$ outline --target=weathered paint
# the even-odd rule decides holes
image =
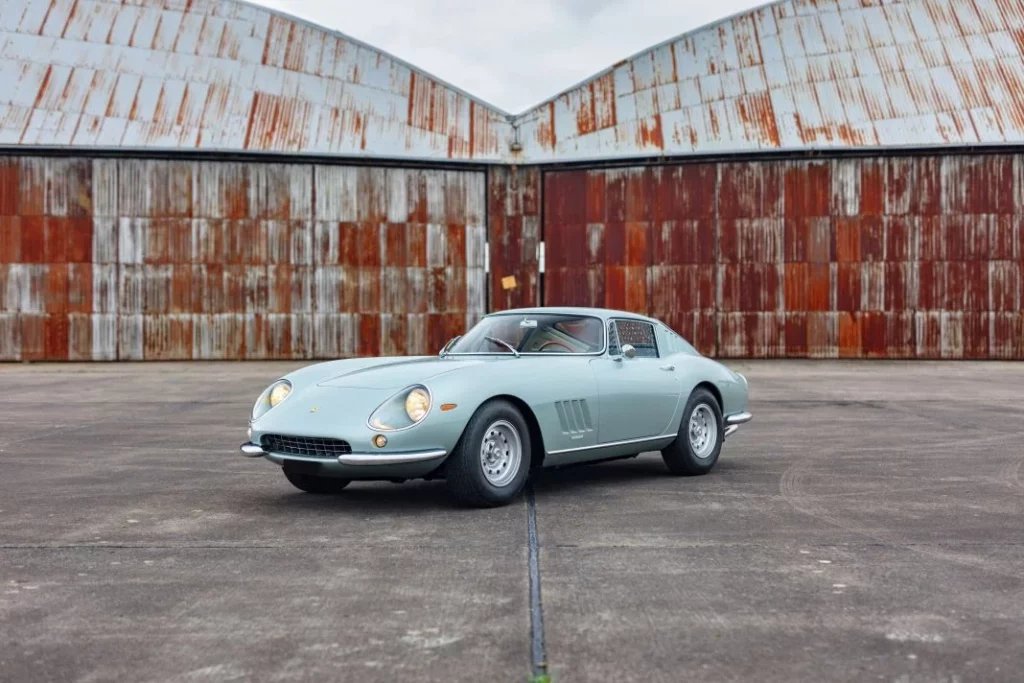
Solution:
[[[5,0],[0,7],[0,145],[65,146],[93,148],[161,148],[466,161],[499,160],[507,151],[511,128],[506,114],[388,55],[341,34],[254,5],[228,0]]]
[[[722,162],[604,170],[547,172],[544,176],[545,305],[605,305],[660,317],[707,353],[727,357],[952,358],[1024,358],[1024,156],[1009,154],[787,161]]]
[[[490,284],[490,310],[504,310],[512,308],[534,306],[539,303],[539,264],[541,175],[537,167],[497,167],[489,170],[488,221]],[[503,282],[507,278],[514,278],[514,287],[506,289]]]
[[[0,157],[4,191],[0,203],[0,360],[121,360],[306,358],[434,352],[484,313],[486,307],[485,244],[486,185],[483,172],[288,164]]]
[[[529,163],[654,156],[788,150],[1019,143],[1024,139],[1024,105],[1018,94],[1024,90],[1024,11],[1018,3],[998,0],[782,0],[688,33],[650,48],[517,117],[523,149],[518,158]]]

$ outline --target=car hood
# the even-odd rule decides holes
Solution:
[[[415,383],[423,382],[443,374],[484,363],[484,359],[464,360],[436,357],[421,359],[404,359],[384,362],[367,367],[363,367],[333,376],[317,383],[322,387],[377,389],[391,389],[398,390]]]

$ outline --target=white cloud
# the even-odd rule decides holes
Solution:
[[[519,113],[640,50],[715,20],[762,3],[751,0],[571,0],[516,0],[501,3],[471,0],[259,0],[263,4],[350,35],[394,55],[478,97],[512,113]]]

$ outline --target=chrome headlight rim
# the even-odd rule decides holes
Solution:
[[[432,392],[426,385],[417,383],[406,387],[390,396],[372,411],[366,422],[367,427],[375,432],[394,433],[412,429],[421,424],[430,416],[434,406]],[[406,409],[406,402],[409,396],[416,390],[420,390],[427,394],[427,409],[419,420],[413,421]],[[374,421],[383,410],[394,407],[395,403],[403,416],[412,423],[399,427],[391,427],[379,423],[375,425]]]
[[[415,424],[423,421],[429,412],[432,402],[430,394],[424,389],[417,387],[408,392],[405,397],[404,404],[404,408],[409,419]],[[410,407],[412,401],[414,401],[414,396],[416,404],[421,404],[425,403],[425,406],[421,405],[417,406],[422,412]],[[415,417],[414,412],[419,416]]]
[[[253,423],[263,417],[274,408],[284,402],[292,395],[294,388],[291,382],[285,379],[281,379],[274,382],[265,389],[257,400],[253,407],[250,417],[250,423]],[[271,405],[270,398],[275,389],[285,385],[288,389],[288,393],[276,404]]]

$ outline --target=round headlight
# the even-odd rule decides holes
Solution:
[[[425,417],[430,407],[430,396],[424,389],[416,388],[411,391],[407,396],[405,402],[405,409],[408,416],[413,422],[419,422]]]
[[[281,382],[274,386],[269,395],[269,401],[271,408],[275,407],[285,400],[291,394],[291,386],[287,383]]]

